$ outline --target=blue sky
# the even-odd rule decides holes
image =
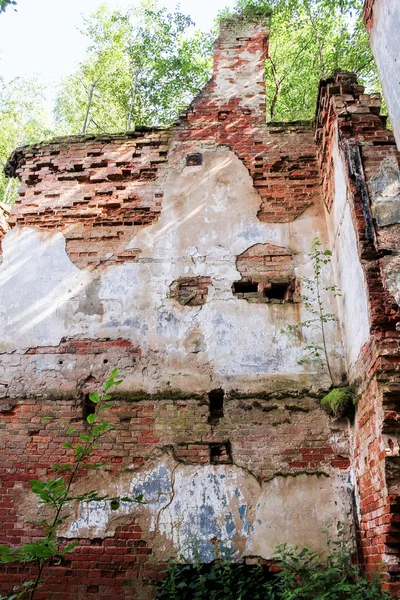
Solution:
[[[19,76],[34,76],[40,81],[49,86],[49,104],[55,87],[62,76],[73,72],[76,65],[83,58],[87,42],[85,37],[79,31],[82,15],[86,16],[98,8],[103,0],[18,0],[17,13],[10,8],[0,16],[0,74],[7,79]],[[179,4],[182,12],[190,15],[200,29],[206,30],[210,28],[218,12],[226,6],[232,7],[236,0],[180,0],[163,0],[163,4],[171,11]],[[107,4],[111,9],[120,8],[124,9],[135,4],[135,0],[107,0]]]

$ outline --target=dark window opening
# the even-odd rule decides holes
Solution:
[[[272,278],[260,277],[261,281],[257,281],[256,275],[254,278],[247,278],[233,283],[232,290],[234,295],[239,299],[244,299],[251,303],[267,303],[278,304],[295,302],[296,292],[296,281],[294,277],[280,277]]]
[[[218,422],[218,420],[224,416],[224,391],[221,389],[216,389],[208,392],[209,402],[209,417],[208,421],[210,424],[214,424]]]
[[[232,464],[232,460],[231,443],[228,441],[223,443],[210,443],[210,464]]]
[[[88,393],[83,395],[82,406],[82,411],[83,419],[86,423],[88,416],[95,413],[96,409],[96,404],[90,400],[89,395]]]
[[[270,288],[264,288],[264,297],[268,298],[272,300],[277,300],[284,301],[289,299],[289,283],[282,283],[276,284],[272,283]]]
[[[254,293],[258,292],[258,284],[251,281],[238,281],[233,283],[233,290],[234,294],[239,294]]]
[[[186,165],[189,166],[198,166],[202,165],[202,154],[200,153],[195,153],[187,155],[186,160]]]

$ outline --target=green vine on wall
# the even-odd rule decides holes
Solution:
[[[43,537],[17,548],[13,548],[6,545],[0,545],[0,563],[17,563],[36,567],[36,575],[33,580],[24,582],[14,588],[13,593],[7,597],[0,596],[0,600],[14,600],[24,597],[33,600],[38,590],[44,582],[43,573],[46,566],[55,560],[60,561],[79,544],[78,540],[66,545],[60,544],[57,535],[57,529],[66,522],[71,513],[70,505],[74,503],[89,503],[101,501],[108,501],[112,510],[118,509],[121,501],[142,503],[142,496],[135,497],[112,498],[100,495],[95,489],[81,494],[76,489],[76,483],[85,476],[87,471],[98,470],[104,466],[105,462],[97,463],[91,460],[99,443],[114,429],[111,423],[104,418],[104,412],[112,408],[113,404],[110,389],[122,383],[116,367],[104,385],[102,391],[89,393],[89,397],[95,408],[93,412],[86,417],[86,429],[79,433],[77,427],[70,427],[66,422],[61,422],[66,437],[71,439],[61,444],[70,454],[69,462],[51,464],[51,468],[58,476],[49,479],[29,481],[31,490],[37,497],[38,506],[46,508],[49,515],[48,519],[36,523],[43,530]],[[43,422],[52,422],[53,419],[44,417]]]
[[[328,349],[327,340],[327,324],[338,320],[334,314],[327,311],[323,297],[323,293],[328,293],[334,297],[341,296],[339,288],[335,285],[324,286],[322,279],[322,271],[325,265],[331,264],[332,251],[323,249],[320,241],[317,237],[312,240],[311,249],[308,255],[311,259],[313,272],[313,277],[301,277],[300,280],[304,291],[300,296],[304,306],[310,317],[310,318],[282,329],[281,333],[290,333],[294,334],[304,329],[316,329],[319,333],[319,341],[309,343],[302,347],[302,357],[298,360],[298,364],[314,363],[328,376],[331,382],[332,386],[336,385]]]

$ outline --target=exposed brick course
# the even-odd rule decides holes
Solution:
[[[137,230],[157,220],[160,214],[163,194],[156,180],[160,169],[167,160],[168,132],[164,129],[143,131],[139,129],[133,133],[122,135],[85,136],[38,144],[16,152],[16,162],[11,157],[12,174],[20,176],[21,182],[18,199],[10,220],[10,226],[28,226],[59,230],[65,235],[67,251],[71,259],[78,267],[93,269],[104,262],[108,264],[136,260],[138,251],[125,249],[127,244]]]

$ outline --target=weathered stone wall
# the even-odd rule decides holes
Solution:
[[[400,43],[399,39],[400,21],[400,6],[396,0],[366,0],[364,7],[364,22],[369,33],[372,51],[377,65],[385,99],[399,150],[400,148],[400,79],[399,75],[400,67]]]
[[[317,401],[330,382],[316,365],[298,364],[304,344],[320,341],[318,329],[308,328],[293,336],[280,330],[306,319],[301,277],[313,275],[308,251],[316,235],[326,247],[329,238],[321,195],[321,173],[311,124],[265,124],[264,72],[267,26],[238,18],[225,23],[215,46],[214,77],[171,129],[141,130],[122,136],[68,138],[17,150],[9,163],[9,174],[21,177],[21,195],[11,215],[12,228],[2,240],[3,260],[0,270],[0,405],[2,430],[0,507],[3,517],[1,539],[17,545],[38,533],[32,525],[38,514],[27,481],[49,474],[51,462],[66,455],[62,436],[42,419],[52,415],[84,426],[82,403],[85,393],[100,386],[112,367],[118,366],[124,380],[113,415],[117,429],[97,453],[112,460],[101,476],[88,476],[83,485],[111,495],[143,493],[147,504],[138,508],[128,503],[111,513],[104,504],[76,508],[76,514],[60,534],[80,540],[79,546],[61,565],[49,569],[48,598],[135,597],[134,579],[146,579],[154,563],[181,549],[188,555],[194,538],[203,561],[213,559],[215,539],[234,548],[238,557],[256,556],[269,561],[278,542],[325,547],[321,530],[326,522],[352,524],[352,478],[348,422],[328,418]],[[327,327],[327,342],[336,381],[345,377],[345,358],[339,325],[332,322]],[[8,590],[21,575],[10,566],[1,575],[2,589]],[[323,298],[328,310],[337,313],[337,305],[325,292]],[[334,285],[333,273],[326,269],[322,275],[325,285]],[[219,396],[218,410],[213,412],[214,395]],[[364,345],[364,330],[357,343]]]
[[[371,571],[382,569],[386,575],[386,587],[397,597],[400,590],[399,573],[399,439],[399,338],[398,323],[400,318],[397,292],[399,276],[397,264],[399,221],[397,183],[399,176],[399,156],[392,133],[385,128],[386,119],[379,115],[380,102],[376,95],[365,95],[354,74],[337,71],[332,78],[321,84],[316,138],[321,162],[332,166],[324,172],[324,188],[331,190],[333,204],[327,203],[328,219],[339,281],[343,291],[343,297],[339,308],[347,353],[349,376],[360,396],[356,415],[353,464],[357,481],[357,494],[363,552],[367,568]]]

